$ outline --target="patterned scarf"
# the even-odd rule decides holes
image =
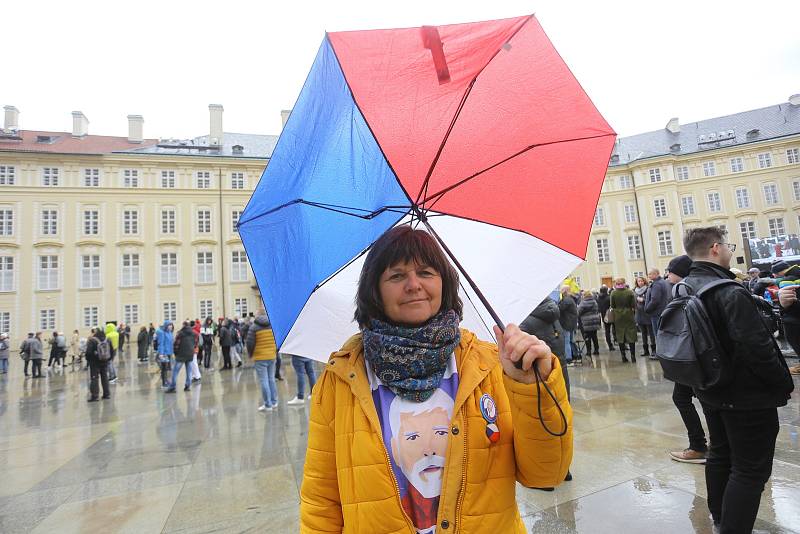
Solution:
[[[394,393],[406,400],[417,402],[425,402],[439,386],[452,353],[460,341],[459,318],[455,311],[449,310],[436,315],[421,327],[404,327],[373,319],[369,328],[365,328],[362,332],[365,357],[370,364],[377,377]]]

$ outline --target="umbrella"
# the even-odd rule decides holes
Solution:
[[[615,135],[556,51],[534,16],[433,27],[327,33],[271,158],[237,225],[281,351],[324,360],[358,329],[352,319],[358,275],[366,253],[377,238],[397,224],[414,224],[434,234],[460,272],[465,325],[483,339],[493,339],[491,325],[501,320],[519,321],[582,261]]]

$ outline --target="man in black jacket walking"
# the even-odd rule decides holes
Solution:
[[[749,292],[739,284],[722,285],[703,297],[703,301],[722,351],[727,357],[724,365],[729,366],[731,380],[707,391],[695,391],[703,406],[709,431],[710,448],[705,470],[709,509],[716,527],[723,534],[751,532],[759,507],[760,496],[771,474],[776,439],[779,428],[777,407],[786,405],[794,386],[782,354],[761,317]],[[721,279],[735,279],[729,268],[735,245],[726,242],[726,232],[717,226],[687,230],[683,246],[693,262],[684,282],[696,292],[709,283]]]
[[[87,340],[85,356],[90,370],[90,396],[87,402],[94,402],[98,401],[99,387],[98,380],[102,386],[103,393],[102,399],[110,399],[110,391],[108,375],[108,361],[100,361],[98,354],[98,346],[103,342],[107,343],[105,333],[102,327],[98,326],[94,331],[94,335]]]

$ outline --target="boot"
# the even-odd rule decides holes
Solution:
[[[628,363],[628,359],[627,359],[625,350],[623,349],[621,349],[622,362],[624,363]]]
[[[650,354],[649,350],[647,345],[644,346],[643,355],[645,356],[649,356]]]

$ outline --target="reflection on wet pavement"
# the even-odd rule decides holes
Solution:
[[[11,360],[11,374],[0,377],[0,474],[0,532],[296,532],[298,528],[298,500],[308,428],[307,406],[289,407],[285,404],[295,392],[295,373],[287,360],[283,365],[287,380],[278,383],[281,402],[278,412],[258,413],[260,393],[252,367],[209,373],[189,392],[163,395],[155,366],[140,365],[128,355],[120,368],[112,400],[87,405],[84,373],[67,369],[40,380],[23,379],[19,360]],[[518,504],[530,532],[565,533],[711,533],[702,466],[671,462],[667,452],[687,447],[686,431],[671,401],[672,384],[663,380],[657,362],[620,363],[617,355],[604,353],[593,363],[570,369],[575,423],[574,479],[547,493],[518,486]],[[756,530],[773,533],[800,532],[800,402],[796,399],[779,411],[781,425],[772,478],[763,495]]]

